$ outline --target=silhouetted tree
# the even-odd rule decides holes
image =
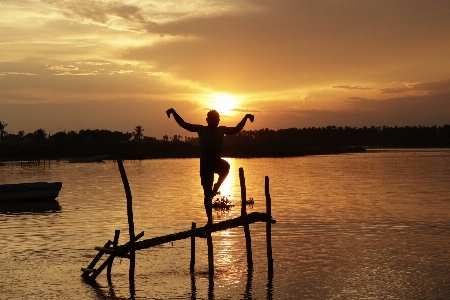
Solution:
[[[47,135],[46,131],[44,129],[41,128],[37,129],[37,130],[33,132],[34,137],[36,141],[42,141],[46,139]]]
[[[136,139],[139,143],[143,137],[143,133],[142,133],[144,130],[141,125],[137,125],[139,126],[136,126],[134,131],[133,133],[134,139]]]
[[[6,134],[8,133],[5,131],[5,127],[9,124],[3,123],[5,122],[0,121],[0,142],[3,142],[3,136]]]

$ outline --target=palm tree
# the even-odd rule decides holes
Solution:
[[[142,133],[144,130],[141,125],[137,125],[139,126],[136,126],[133,134],[135,140],[136,138],[140,142],[143,137],[143,133]]]
[[[42,141],[46,139],[47,135],[46,131],[44,129],[40,128],[33,132],[33,134],[34,136],[37,141]]]
[[[5,127],[9,124],[3,123],[5,122],[0,121],[0,142],[3,142],[3,136],[6,134],[8,133],[5,131]]]

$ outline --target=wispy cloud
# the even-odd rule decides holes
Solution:
[[[75,66],[71,65],[66,66],[60,65],[56,66],[49,66],[47,69],[54,71],[75,71],[79,70],[79,68]]]
[[[37,74],[25,72],[1,72],[0,75],[4,76],[5,75],[21,75],[32,76],[36,76]]]
[[[249,113],[251,112],[258,113],[262,112],[260,110],[246,109],[238,108],[234,108],[229,111],[242,112]]]
[[[331,88],[339,89],[354,90],[372,90],[372,88],[368,87],[358,86],[342,85],[331,85]]]
[[[386,94],[391,94],[402,93],[414,90],[414,88],[408,87],[401,87],[397,88],[386,88],[380,89],[380,92]]]
[[[443,80],[413,83],[401,83],[401,87],[386,88],[380,89],[380,92],[384,94],[397,94],[409,92],[413,91],[414,92],[422,92],[435,93],[445,91],[450,91],[450,79],[446,80]]]

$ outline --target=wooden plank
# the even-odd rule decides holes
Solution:
[[[91,273],[95,271],[95,269],[81,268],[81,271],[85,273]]]
[[[93,249],[107,254],[111,254],[114,253],[114,248],[97,247],[96,247]]]
[[[124,256],[127,252],[127,246],[128,248],[130,242],[128,242],[124,245],[118,247],[118,251],[111,254],[103,263],[100,267],[95,270],[89,278],[89,280],[95,280],[96,278],[110,262],[112,262],[116,256]],[[137,238],[141,238],[144,234],[144,232],[141,232],[140,234],[135,237]],[[108,241],[112,243],[108,245],[110,245],[113,243],[111,241]]]
[[[196,237],[205,237],[207,232],[214,232],[242,226],[247,223],[248,224],[259,222],[268,222],[275,223],[275,220],[268,219],[266,213],[253,212],[243,217],[242,216],[227,220],[217,223],[211,225],[207,229],[207,225],[197,228],[193,232],[190,230],[164,236],[157,237],[141,241],[135,243],[134,250],[140,250],[179,240],[190,238],[194,232]],[[126,253],[128,252],[127,249],[120,251]],[[129,248],[129,245],[125,246],[120,246],[122,247]]]

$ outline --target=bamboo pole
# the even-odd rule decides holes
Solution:
[[[81,277],[85,278],[85,279],[89,277],[90,272],[86,271],[89,270],[93,270],[96,264],[100,259],[105,252],[99,251],[87,268],[83,268],[82,270],[83,272],[81,275]],[[105,243],[104,248],[108,248],[113,242],[109,240]]]
[[[210,229],[212,225],[213,224],[209,223],[205,226],[207,227],[206,235],[208,250],[208,264],[209,274],[210,278],[212,278],[214,274],[214,260],[213,247],[211,231]]]
[[[115,234],[112,246],[113,246],[115,252],[117,251],[117,247],[120,234],[120,230],[115,230]],[[107,267],[107,279],[109,283],[111,280],[111,272],[113,263],[113,259]]]
[[[132,205],[132,199],[131,190],[129,184],[123,164],[122,160],[118,159],[117,161],[124,187],[127,201],[127,212],[129,228],[130,243],[131,249],[133,249],[130,253],[130,260],[129,275],[130,287],[134,287],[135,260],[135,251],[133,248],[135,240],[134,225]],[[133,291],[131,297],[134,298]]]
[[[192,233],[191,240],[191,255],[190,268],[190,272],[194,272],[195,262],[195,236],[194,231],[196,228],[196,223],[194,222],[192,222],[192,226],[191,229]]]
[[[243,167],[239,168],[239,174],[241,190],[241,216],[244,217],[247,215],[246,210],[246,188],[245,181],[244,172]],[[243,227],[244,227],[244,231],[246,240],[247,260],[248,270],[252,270],[253,268],[252,252],[251,243],[251,237],[250,233],[249,224],[245,223]]]
[[[266,211],[267,217],[266,228],[267,250],[268,268],[268,272],[269,278],[273,278],[273,261],[272,252],[271,231],[271,222],[269,221],[271,218],[271,199],[269,191],[269,178],[267,175],[265,178],[265,185],[266,207]]]
[[[129,249],[129,246],[131,242],[130,241],[128,242],[122,246],[118,246],[118,251],[113,251],[113,253],[104,261],[102,265],[95,270],[89,278],[91,280],[95,280],[98,275],[103,271],[103,269],[109,265],[111,261],[113,261],[116,256],[120,257],[124,254],[128,252],[129,252],[129,250],[125,251],[122,250],[125,249]],[[135,237],[135,241],[139,240],[143,235],[144,237],[144,232],[142,232]],[[111,240],[110,243],[108,246],[112,244]],[[98,249],[98,247],[95,248]]]
[[[240,216],[233,219],[227,220],[217,223],[210,225],[212,226],[205,225],[205,226],[196,228],[193,233],[192,230],[185,231],[149,239],[137,242],[134,245],[134,250],[140,250],[179,240],[190,238],[193,234],[197,237],[205,238],[208,232],[215,232],[237,227],[242,226],[247,223],[248,224],[259,222],[271,222],[276,223],[276,220],[270,220],[265,213],[253,212],[244,217]],[[130,247],[127,242],[127,244],[120,247],[122,250],[118,253],[126,253],[130,251]]]

